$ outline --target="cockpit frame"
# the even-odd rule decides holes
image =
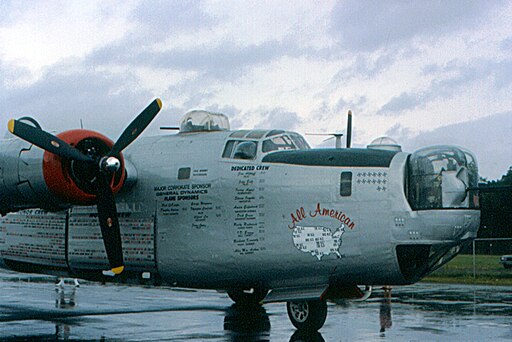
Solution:
[[[309,145],[303,137],[297,133],[280,130],[240,130],[232,132],[227,140],[222,154],[222,158],[227,159],[260,160],[265,156],[273,152],[289,150],[299,150],[310,149]]]

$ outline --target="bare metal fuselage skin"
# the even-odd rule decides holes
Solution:
[[[406,194],[408,153],[396,152],[384,163],[347,163],[329,164],[328,158],[337,158],[338,150],[325,150],[327,161],[298,163],[271,160],[259,149],[256,158],[251,160],[222,157],[231,132],[215,132],[179,134],[142,138],[124,151],[125,159],[129,161],[127,187],[116,196],[120,219],[126,270],[122,277],[168,283],[176,286],[218,289],[250,288],[283,289],[326,287],[336,284],[406,284],[416,281],[454,256],[464,242],[476,237],[480,215],[478,210],[467,208],[438,208],[430,210],[412,210]],[[74,206],[63,211],[23,210],[0,218],[0,266],[18,270],[100,279],[101,271],[108,268],[94,207]],[[46,186],[40,165],[45,152],[17,139],[0,141],[0,207],[6,212],[29,208],[67,208]]]

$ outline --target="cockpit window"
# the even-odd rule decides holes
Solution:
[[[263,141],[262,146],[262,152],[266,153],[274,151],[293,150],[304,149],[309,149],[310,147],[302,136],[294,133],[290,133],[288,134],[271,137]]]
[[[255,159],[257,152],[257,143],[253,141],[246,141],[239,143],[235,148],[233,158],[236,159],[241,159],[250,160]]]
[[[247,138],[255,139],[259,139],[263,137],[267,132],[266,130],[254,130],[250,132],[249,132],[246,137]]]
[[[230,158],[233,150],[233,148],[237,142],[238,141],[232,140],[231,140],[227,142],[222,156],[224,158]]]
[[[267,154],[276,151],[299,150],[306,149],[310,149],[310,147],[303,137],[297,133],[278,130],[265,131],[263,130],[245,130],[232,132],[229,136],[229,139],[226,143],[222,156],[223,158],[240,159],[256,159],[258,154]]]
[[[290,135],[290,139],[291,138],[298,149],[309,149],[311,148],[304,138],[301,135],[293,133],[291,134]]]
[[[244,140],[229,140],[226,144],[222,157],[225,158],[239,159],[250,160],[255,159],[257,154],[257,148],[258,144],[256,141]]]
[[[280,136],[278,136],[264,140],[262,146],[262,151],[265,153],[273,151],[289,150],[293,150],[297,149],[293,142],[292,141],[288,136],[284,135]]]

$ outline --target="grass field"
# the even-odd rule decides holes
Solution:
[[[475,258],[475,262],[476,278],[473,274],[473,255],[459,255],[450,262],[434,272],[422,280],[429,282],[452,283],[473,284],[496,285],[503,285],[512,286],[512,269],[506,269],[499,262],[500,256],[478,255]]]

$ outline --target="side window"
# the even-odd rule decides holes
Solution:
[[[340,195],[344,197],[346,197],[351,196],[352,190],[352,172],[343,172],[341,173],[340,182]]]
[[[235,140],[231,140],[227,142],[222,156],[224,158],[230,158],[231,156],[232,151],[236,141]]]
[[[246,140],[231,140],[226,143],[226,145],[222,155],[223,158],[241,159],[250,160],[256,158],[257,152],[258,143],[254,141]]]
[[[180,168],[178,171],[178,177],[177,175],[178,180],[181,180],[190,179],[191,169],[190,167],[185,167],[187,168]]]
[[[257,143],[252,141],[245,141],[238,144],[237,145],[234,152],[233,158],[236,159],[243,159],[248,160],[253,159],[256,157],[257,149]]]
[[[292,139],[294,143],[298,148],[299,149],[310,149],[310,147],[309,145],[303,137],[297,134],[290,134],[290,138]]]
[[[282,150],[293,150],[297,149],[290,138],[288,136],[284,135],[282,136],[275,137],[265,140],[263,143],[262,147],[262,151],[265,153],[273,151]]]

